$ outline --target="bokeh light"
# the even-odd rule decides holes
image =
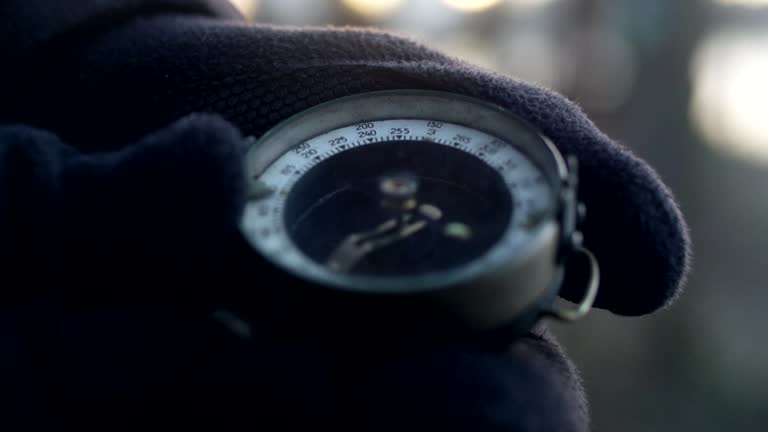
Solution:
[[[768,0],[713,0],[717,3],[727,6],[736,6],[757,7],[768,7]]]
[[[247,18],[252,18],[258,13],[259,5],[259,0],[230,0],[233,5]]]
[[[579,62],[581,69],[573,83],[573,92],[579,103],[592,112],[612,112],[620,108],[631,96],[636,80],[636,64],[635,55],[631,46],[621,34],[607,29],[596,29],[587,33],[582,37],[588,42],[589,50],[577,52],[578,59],[571,57],[572,62]]]
[[[375,19],[385,17],[396,11],[398,7],[402,4],[402,0],[341,0],[341,3],[347,8],[357,14],[365,17]]]
[[[693,91],[690,110],[693,122],[707,141],[719,149],[757,161],[768,162],[768,86],[768,33],[758,33],[721,31],[704,40],[696,52],[692,64]]]
[[[296,25],[300,26],[327,25],[333,23],[337,16],[340,8],[337,1],[326,0],[322,1],[312,0],[261,0],[261,6],[259,10],[260,19],[278,25]]]
[[[548,33],[538,30],[519,30],[511,29],[505,34],[504,41],[496,50],[496,57],[499,63],[498,69],[524,81],[533,83],[552,88],[557,88],[563,85],[569,72],[563,66],[563,57],[556,40]]]
[[[463,12],[479,12],[487,10],[492,8],[496,6],[501,3],[501,0],[444,0],[444,3],[453,8],[459,10]]]
[[[549,4],[558,0],[506,0],[507,5],[514,9],[519,10],[535,9],[549,5]]]

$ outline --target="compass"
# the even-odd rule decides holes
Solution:
[[[504,328],[522,332],[544,315],[573,320],[588,313],[598,286],[598,267],[594,256],[583,248],[577,225],[582,206],[577,200],[576,159],[563,157],[550,140],[515,114],[489,102],[447,92],[398,90],[358,94],[320,104],[285,120],[258,139],[250,139],[245,164],[249,182],[249,197],[239,226],[246,240],[284,281],[286,297],[305,305],[299,309],[318,311],[311,320],[353,323],[359,330],[367,325],[418,332],[465,333]],[[569,256],[582,253],[588,258],[591,274],[582,304],[565,307],[556,302]]]

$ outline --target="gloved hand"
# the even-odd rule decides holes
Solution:
[[[42,284],[47,305],[10,303],[2,309],[3,358],[13,372],[1,388],[12,404],[11,418],[40,421],[108,419],[107,430],[128,421],[141,426],[214,420],[251,429],[275,418],[287,425],[304,422],[359,430],[394,429],[587,431],[586,403],[575,370],[546,330],[537,329],[502,352],[458,346],[392,352],[321,348],[275,337],[267,326],[253,325],[250,337],[240,338],[207,315],[221,296],[268,309],[253,299],[273,288],[254,255],[238,237],[232,222],[242,205],[237,132],[258,136],[291,114],[332,98],[366,91],[402,88],[448,90],[477,97],[508,107],[548,135],[561,150],[579,157],[581,196],[590,210],[583,230],[586,243],[602,263],[603,282],[596,305],[627,316],[650,313],[674,300],[686,271],[689,238],[671,194],[650,167],[601,133],[577,107],[555,93],[462,63],[407,40],[381,33],[357,30],[291,29],[248,25],[226,10],[223,1],[135,0],[114,1],[81,0],[82,8],[55,6],[63,18],[37,20],[32,1],[11,0],[3,4],[3,22],[15,3],[22,12],[6,32],[27,21],[35,34],[13,38],[3,54],[10,65],[0,72],[0,120],[49,132],[9,127],[4,134],[9,154],[30,168],[20,171],[3,162],[2,214],[9,215],[0,232],[14,233],[13,269],[54,269],[23,272]],[[215,113],[226,121],[202,115],[166,129],[180,118],[196,112]],[[42,251],[17,245],[55,246],[42,254],[44,267],[29,259]],[[578,288],[566,284],[564,297],[579,298]],[[30,285],[15,283],[15,292]],[[3,279],[4,296],[11,285]],[[46,175],[29,175],[32,168]]]
[[[389,430],[400,427],[451,430],[585,430],[588,414],[576,371],[544,329],[537,329],[503,350],[451,345],[395,351],[348,348],[325,349],[300,341],[280,339],[266,321],[243,337],[217,315],[215,306],[237,298],[231,284],[249,284],[247,272],[257,273],[255,256],[240,248],[234,230],[243,203],[242,140],[236,128],[215,115],[190,115],[120,150],[85,155],[48,132],[22,126],[0,127],[0,182],[4,305],[0,311],[4,377],[1,403],[5,424],[38,430],[54,424],[94,426],[108,422],[110,428],[146,425],[147,420],[169,421],[168,427],[213,420],[231,425],[266,425],[278,420],[285,427],[314,423],[340,430]],[[266,304],[269,295],[240,295]],[[268,281],[268,270],[263,269],[262,280]]]

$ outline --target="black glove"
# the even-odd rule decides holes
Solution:
[[[151,415],[161,413],[168,422],[235,419],[232,424],[255,425],[275,416],[285,422],[314,420],[355,429],[434,428],[470,430],[581,431],[589,425],[577,374],[553,340],[537,329],[502,352],[455,346],[421,352],[362,352],[312,347],[272,337],[268,329],[256,328],[249,339],[239,338],[209,318],[206,298],[253,298],[253,292],[272,289],[267,283],[254,287],[257,259],[238,237],[233,222],[242,204],[236,132],[224,122],[204,116],[155,133],[192,112],[216,112],[246,135],[259,135],[285,117],[331,98],[365,91],[402,88],[450,90],[498,103],[529,120],[565,152],[577,155],[581,168],[580,195],[590,210],[584,230],[586,242],[601,262],[604,280],[596,305],[620,314],[640,316],[673,301],[687,268],[688,239],[684,223],[668,190],[647,165],[605,137],[575,106],[557,94],[467,65],[404,39],[380,33],[355,30],[300,30],[248,25],[223,11],[222,2],[124,1],[111,8],[92,0],[81,3],[99,12],[67,14],[62,28],[58,19],[35,26],[36,36],[17,40],[4,53],[10,66],[2,71],[0,119],[50,131],[75,148],[67,148],[51,135],[12,127],[9,137],[29,135],[39,148],[21,158],[48,175],[35,196],[46,198],[39,203],[19,199],[18,191],[38,189],[38,177],[3,167],[4,214],[10,215],[0,232],[27,232],[13,243],[52,246],[36,266],[37,247],[14,255],[15,268],[38,268],[32,277],[59,282],[42,290],[57,302],[45,307],[6,306],[7,360],[14,363],[18,385],[2,387],[20,407],[10,412],[45,421],[68,417],[86,419],[93,406],[113,420],[127,416],[146,426]],[[87,295],[64,301],[71,291],[123,298],[120,303],[87,305]],[[64,229],[46,226],[49,201],[62,210]],[[178,294],[200,281],[207,290],[191,290],[192,307]],[[212,182],[199,181],[187,169],[202,166]],[[133,286],[145,303],[125,305]],[[563,295],[573,299],[582,295],[575,286],[566,285]],[[163,145],[135,144],[151,133]],[[62,177],[64,160],[83,160]],[[164,300],[147,306],[148,291]],[[222,152],[206,145],[214,141],[224,142]],[[36,21],[26,5],[22,19]],[[61,189],[47,186],[69,177]],[[16,2],[3,5],[4,18]],[[194,141],[192,152],[177,151]],[[19,150],[18,137],[6,147]],[[75,246],[80,235],[89,248]],[[82,179],[102,179],[96,184]]]

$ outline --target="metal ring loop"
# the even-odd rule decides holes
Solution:
[[[561,306],[553,306],[544,312],[547,314],[563,321],[574,321],[583,318],[591,309],[597,294],[600,280],[600,274],[598,262],[595,256],[587,249],[580,246],[577,251],[583,253],[589,258],[590,264],[590,277],[585,296],[576,308],[568,308]]]

